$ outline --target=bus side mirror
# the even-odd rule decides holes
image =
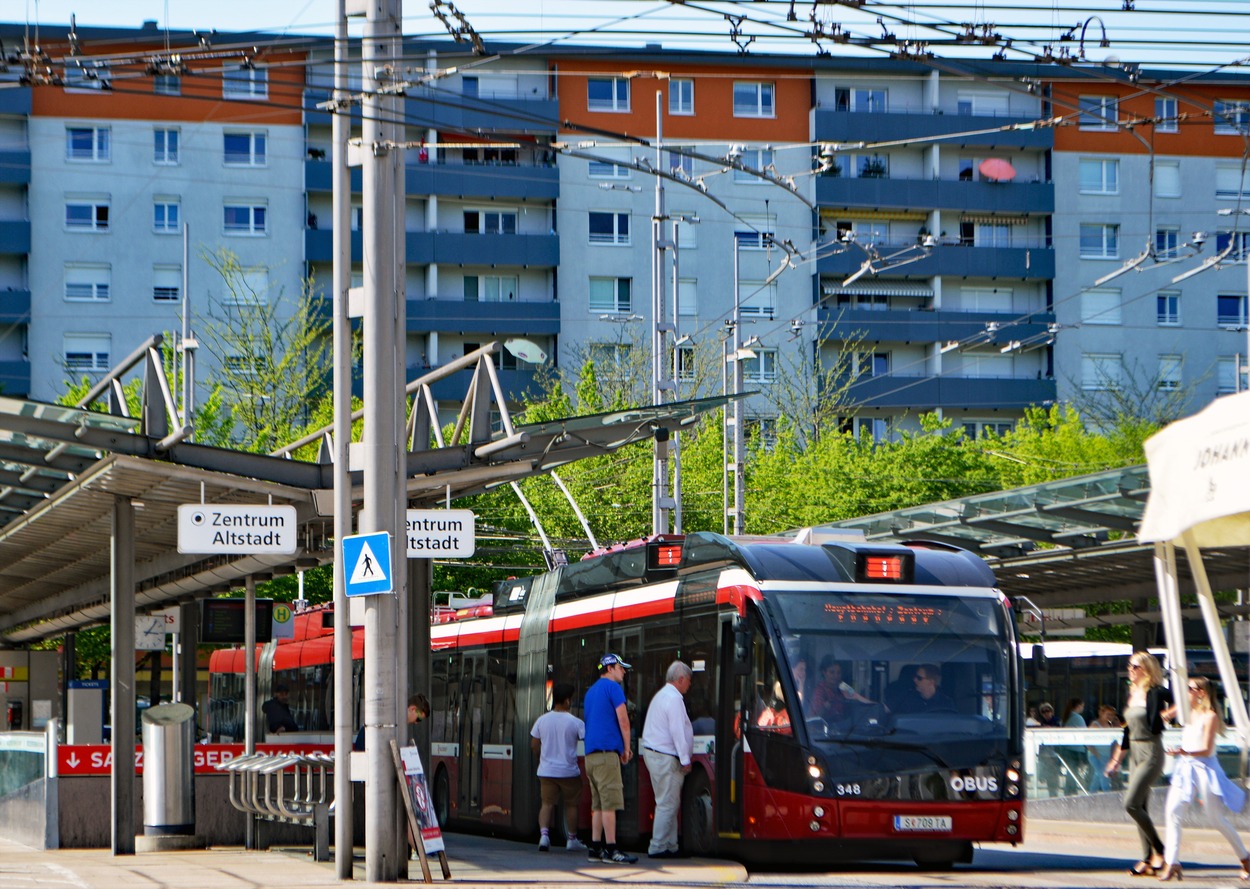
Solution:
[[[734,651],[733,656],[734,674],[739,675],[747,675],[751,669],[752,634],[745,621],[739,618],[735,621],[733,629],[734,641]]]
[[[1034,644],[1032,648],[1029,682],[1032,687],[1049,687],[1049,680],[1048,661],[1043,644]]]

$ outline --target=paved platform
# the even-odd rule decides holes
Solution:
[[[782,873],[751,872],[736,862],[715,859],[684,859],[653,862],[642,855],[636,865],[588,864],[584,852],[537,852],[536,844],[456,834],[448,835],[451,882],[464,889],[508,886],[549,887],[624,884],[634,887],[678,885],[716,887],[751,885],[763,887],[828,886],[930,889],[957,887],[1142,887],[1153,882],[1129,877],[1125,870],[1138,856],[1136,833],[1130,824],[1032,821],[1027,824],[1026,842],[1016,849],[991,845],[977,851],[975,863],[948,871],[923,871],[908,863],[841,865],[825,873],[792,872]],[[308,848],[277,848],[261,852],[233,848],[145,853],[115,857],[106,849],[41,851],[0,839],[0,886],[4,889],[316,889],[342,886],[331,864],[315,863]],[[1212,830],[1188,829],[1184,837],[1185,880],[1207,886],[1241,886],[1228,845]],[[364,859],[357,849],[356,880],[364,880]],[[436,862],[431,862],[435,885],[444,882]],[[410,870],[419,882],[420,866],[414,861]]]

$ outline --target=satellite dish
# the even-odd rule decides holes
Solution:
[[[504,341],[504,348],[515,357],[523,361],[534,364],[541,364],[547,360],[547,355],[537,344],[522,338],[511,338]]]

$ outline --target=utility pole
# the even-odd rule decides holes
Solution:
[[[675,387],[674,379],[669,375],[671,363],[666,360],[668,346],[667,334],[674,331],[674,325],[669,323],[666,316],[665,283],[666,250],[672,245],[664,239],[666,219],[664,180],[662,176],[655,176],[655,206],[652,221],[653,264],[652,275],[652,403],[658,405],[668,400]],[[675,508],[675,499],[681,495],[675,489],[671,497],[669,491],[669,439],[666,431],[656,432],[654,442],[652,534],[666,534],[669,529],[670,511]],[[663,92],[657,89],[655,96],[656,130],[655,169],[662,169],[662,126]]]
[[[367,596],[365,615],[365,672],[364,695],[365,742],[368,758],[365,823],[366,881],[395,882],[406,859],[406,845],[400,825],[403,814],[389,746],[398,740],[404,714],[400,707],[399,663],[406,660],[397,643],[401,600],[407,600],[403,513],[406,503],[406,446],[404,430],[405,325],[404,246],[403,99],[393,92],[402,58],[402,0],[374,0],[368,6],[362,43],[364,100],[362,109],[364,298],[363,345],[364,422],[361,445],[363,456],[363,500],[359,531],[390,533],[392,594]]]
[[[730,465],[727,469],[733,476],[732,533],[738,535],[744,534],[744,459],[743,410],[740,396],[743,390],[743,376],[741,346],[741,299],[739,237],[736,231],[733,237],[733,279],[734,297],[731,336],[727,361],[732,362],[732,393],[735,397],[731,407],[732,415],[731,423],[732,445]],[[726,526],[730,524],[727,517]]]

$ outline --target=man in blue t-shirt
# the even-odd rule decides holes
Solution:
[[[616,812],[624,807],[623,783],[620,766],[628,763],[632,757],[629,720],[623,688],[626,672],[631,667],[616,654],[608,653],[600,658],[598,666],[600,678],[589,688],[584,701],[585,741],[585,766],[592,797],[592,830],[588,860],[616,863],[635,863],[637,858],[619,851],[616,844]]]

